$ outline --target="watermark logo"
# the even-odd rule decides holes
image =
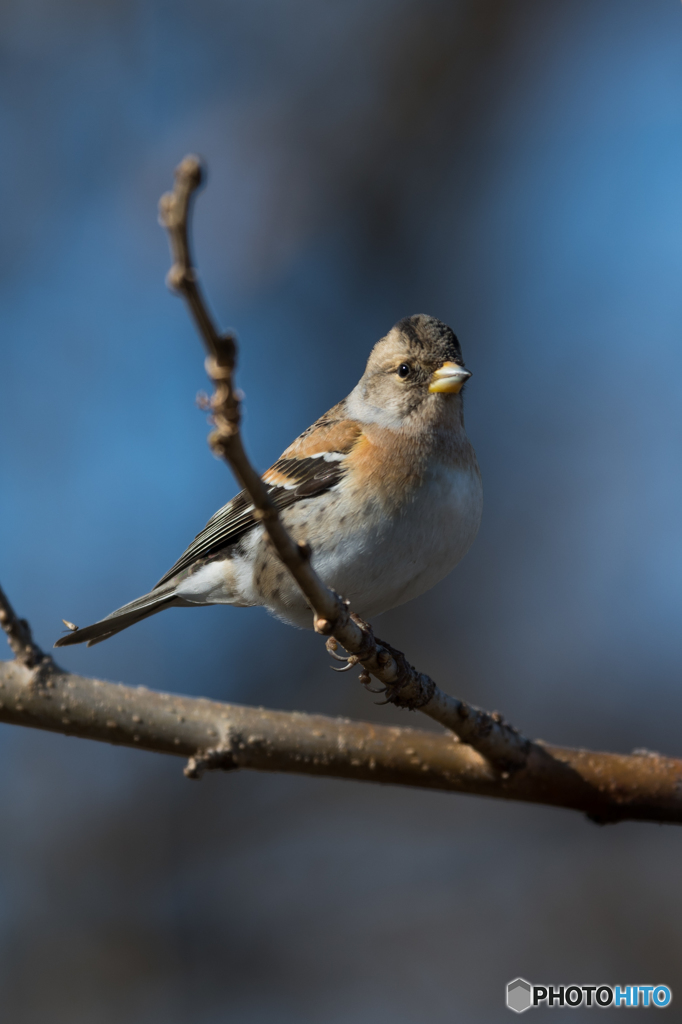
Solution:
[[[582,1006],[591,1007],[654,1007],[662,1008],[668,1006],[672,1000],[672,991],[667,985],[572,985],[566,986],[534,985],[521,977],[507,984],[506,999],[506,1006],[517,1013],[521,1013],[533,1007],[540,1006],[577,1008]]]
[[[519,1013],[528,1009],[532,1004],[532,987],[530,983],[518,977],[515,981],[511,982],[507,985],[507,1006],[511,1009]]]

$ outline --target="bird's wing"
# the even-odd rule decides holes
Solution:
[[[341,406],[337,406],[310,427],[285,451],[280,459],[262,476],[268,486],[270,496],[280,511],[301,500],[328,491],[340,482],[346,471],[345,460],[363,431],[359,423],[341,416]],[[155,590],[195,562],[233,543],[257,524],[253,506],[247,494],[243,490],[214,515],[178,560],[156,585]]]

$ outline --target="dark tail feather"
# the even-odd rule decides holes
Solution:
[[[170,583],[121,607],[103,619],[87,627],[75,630],[57,640],[54,646],[60,647],[87,642],[88,647],[101,642],[141,620],[172,606],[184,606],[188,603],[174,595],[175,583]]]

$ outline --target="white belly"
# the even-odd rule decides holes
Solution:
[[[415,497],[389,525],[369,522],[366,528],[358,527],[345,543],[336,545],[330,550],[320,551],[313,562],[323,580],[350,601],[352,609],[369,618],[419,596],[449,574],[471,546],[479,528],[482,510],[482,490],[479,473],[468,470],[444,470],[440,475],[427,482]]]
[[[447,575],[468,551],[478,531],[482,509],[482,486],[477,470],[443,469],[420,488],[400,512],[389,519],[369,505],[361,514],[344,507],[344,493],[337,489],[325,495],[324,515],[319,506],[320,498],[309,499],[317,514],[301,515],[307,502],[299,502],[294,510],[298,526],[294,535],[311,543],[314,566],[325,584],[350,601],[351,608],[367,619],[422,594]],[[178,594],[191,603],[225,603],[242,606],[264,604],[272,614],[294,625],[312,629],[312,614],[293,579],[285,571],[277,588],[266,594],[259,590],[253,571],[263,557],[270,563],[275,557],[265,545],[262,526],[250,531],[230,557],[204,566],[178,587]],[[344,527],[333,529],[343,516]],[[284,513],[285,524],[291,517]]]

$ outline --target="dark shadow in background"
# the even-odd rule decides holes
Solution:
[[[383,618],[380,629],[452,692],[503,712],[525,731],[561,743],[680,752],[682,633],[682,297],[682,10],[677,0],[402,2],[66,3],[35,1],[0,9],[2,184],[0,579],[45,646],[54,641],[63,616],[83,625],[149,588],[235,487],[205,446],[206,426],[192,399],[205,384],[200,350],[181,305],[163,291],[167,249],[153,212],[180,156],[193,149],[208,158],[212,180],[196,211],[199,261],[218,317],[240,332],[249,449],[264,468],[304,426],[353,387],[372,343],[402,315],[429,311],[454,325],[473,373],[466,417],[484,472],[486,508],[482,533],[461,568],[428,596]],[[504,1020],[503,985],[518,974],[538,983],[680,983],[680,832],[637,824],[600,829],[569,813],[387,788],[245,774],[188,783],[175,761],[3,727],[0,757],[0,1005],[5,1018],[25,1022],[337,1024]],[[353,679],[331,675],[320,642],[249,609],[167,612],[94,649],[65,651],[60,663],[84,673],[214,697],[422,725],[415,717],[372,705]]]

